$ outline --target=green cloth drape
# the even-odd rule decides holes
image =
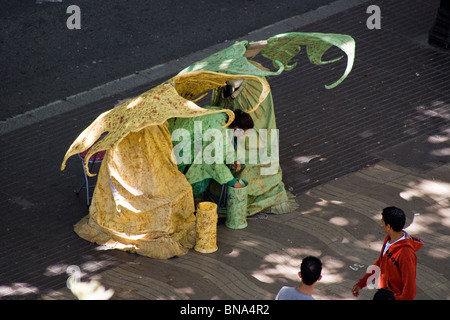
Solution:
[[[234,177],[228,165],[234,162],[235,154],[232,139],[232,129],[223,128],[228,120],[228,115],[224,113],[218,113],[194,118],[175,118],[169,120],[169,130],[171,134],[174,147],[174,154],[178,161],[178,169],[185,174],[186,178],[193,188],[194,198],[204,192],[208,186],[211,179],[215,180],[218,184],[225,184],[234,179]],[[205,109],[219,110],[221,109],[211,106],[206,106]]]

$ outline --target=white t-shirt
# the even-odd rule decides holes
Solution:
[[[390,246],[399,241],[405,239],[405,234],[403,231],[403,236],[392,243],[391,244],[389,240],[387,241],[383,252],[383,257],[385,253],[386,253]]]
[[[283,286],[278,293],[275,299],[276,300],[314,300],[314,298],[310,295],[299,292],[295,287],[291,287]]]

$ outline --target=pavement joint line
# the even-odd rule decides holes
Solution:
[[[179,59],[169,61],[109,82],[89,90],[50,103],[18,115],[12,117],[0,122],[0,136],[61,114],[67,112],[75,110],[89,103],[93,103],[109,96],[123,92],[156,80],[166,78],[180,71],[184,68],[220,50],[224,49],[234,42],[246,40],[251,41],[256,41],[261,40],[279,33],[291,32],[302,27],[321,20],[341,12],[370,1],[371,0],[338,0],[331,3],[306,12],[301,14],[275,23],[250,32],[245,36],[223,42],[193,53]],[[360,14],[364,15],[365,11]]]

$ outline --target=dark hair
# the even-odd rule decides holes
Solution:
[[[395,300],[395,297],[393,292],[385,288],[380,288],[382,289],[378,289],[373,298],[373,300]]]
[[[405,213],[400,209],[396,207],[393,206],[389,207],[383,208],[382,215],[385,225],[390,225],[393,230],[397,232],[401,231],[404,227],[406,220]]]
[[[303,283],[307,285],[311,285],[318,280],[321,274],[322,269],[322,265],[321,260],[317,258],[312,256],[305,257],[302,261],[300,268],[301,276]]]
[[[234,110],[235,116],[235,117],[234,121],[230,124],[230,128],[237,128],[235,127],[245,130],[250,129],[254,127],[254,123],[253,120],[249,114],[244,112],[243,111],[238,109],[239,110]]]

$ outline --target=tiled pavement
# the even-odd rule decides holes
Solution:
[[[167,260],[157,260],[115,250],[106,250],[79,238],[73,231],[73,225],[87,213],[83,197],[77,198],[73,192],[81,183],[81,166],[75,157],[70,159],[64,172],[59,171],[64,153],[75,138],[99,113],[111,108],[119,100],[136,95],[165,80],[161,79],[129,89],[76,109],[0,135],[1,174],[0,179],[0,258],[0,299],[75,299],[66,286],[68,265],[78,265],[84,273],[83,279],[97,278],[104,286],[116,290],[113,299],[273,299],[281,285],[295,285],[297,268],[303,256],[311,254],[319,256],[324,262],[323,280],[317,286],[316,299],[353,299],[349,290],[377,256],[384,236],[380,227],[379,212],[387,205],[398,205],[408,213],[409,232],[423,239],[426,245],[418,252],[417,299],[450,299],[450,231],[450,172],[449,168],[450,130],[450,52],[427,46],[427,34],[434,22],[439,1],[421,0],[377,1],[383,16],[380,30],[367,30],[367,4],[361,4],[296,29],[286,27],[283,31],[346,33],[354,37],[356,42],[356,58],[353,70],[345,81],[335,89],[325,90],[323,86],[339,78],[345,67],[345,62],[320,67],[311,65],[302,54],[297,69],[270,79],[280,135],[280,157],[286,186],[295,196],[300,208],[294,212],[280,216],[260,214],[248,219],[248,228],[233,230],[218,225],[218,252],[203,254],[190,250],[187,255]],[[371,299],[373,292],[365,289],[359,299]],[[339,53],[330,49],[329,57]]]

